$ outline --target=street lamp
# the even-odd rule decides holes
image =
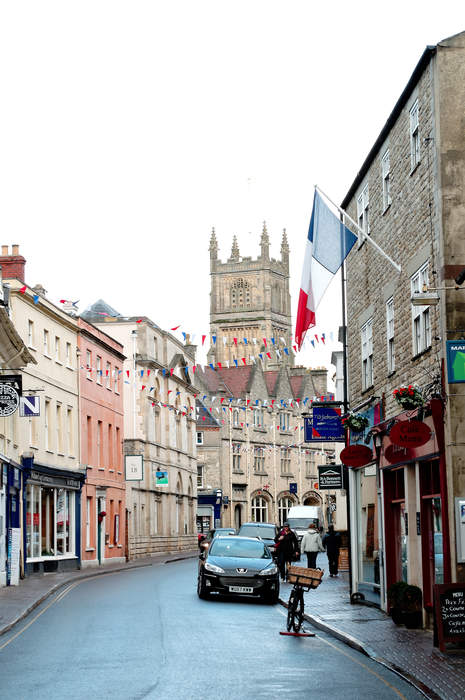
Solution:
[[[436,288],[428,288],[425,283],[421,292],[415,292],[411,297],[411,302],[413,306],[437,305],[439,302],[439,291],[458,290],[465,290],[465,287],[461,287],[461,286],[465,280],[465,268],[463,268],[461,272],[455,277],[455,286]]]

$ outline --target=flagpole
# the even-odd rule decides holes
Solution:
[[[362,236],[362,240],[365,240],[371,243],[381,255],[387,259],[394,267],[398,272],[401,272],[401,266],[392,260],[390,256],[386,254],[384,250],[369,236],[367,234],[347,213],[347,212],[340,207],[325,193],[315,184],[315,189],[329,201],[339,211],[343,218],[341,223],[344,223],[344,217],[347,218],[356,229],[358,233]]]

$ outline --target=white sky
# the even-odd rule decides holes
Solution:
[[[464,1],[396,0],[386,3],[357,1],[193,0],[137,1],[17,2],[0,5],[0,244],[18,244],[27,261],[26,283],[44,285],[51,300],[80,299],[80,311],[100,297],[125,315],[146,315],[166,329],[181,323],[181,330],[199,335],[209,330],[209,236],[215,225],[222,261],[229,257],[233,233],[237,234],[241,254],[257,257],[263,219],[267,221],[272,255],[278,258],[282,231],[286,227],[291,250],[291,289],[294,323],[303,256],[315,183],[340,203],[426,46],[465,29]],[[310,333],[336,333],[340,320],[338,275],[317,315],[318,327]],[[335,343],[320,351],[304,351],[297,360],[313,367],[328,362]]]

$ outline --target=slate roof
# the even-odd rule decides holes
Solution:
[[[198,428],[212,427],[216,428],[220,428],[220,424],[216,418],[209,412],[205,406],[202,401],[197,399],[196,402],[196,408],[199,409],[197,414],[196,423]]]

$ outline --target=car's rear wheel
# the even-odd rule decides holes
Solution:
[[[198,578],[198,582],[197,589],[198,597],[202,599],[206,599],[209,598],[209,594],[206,589],[204,577],[201,573],[199,573]]]

